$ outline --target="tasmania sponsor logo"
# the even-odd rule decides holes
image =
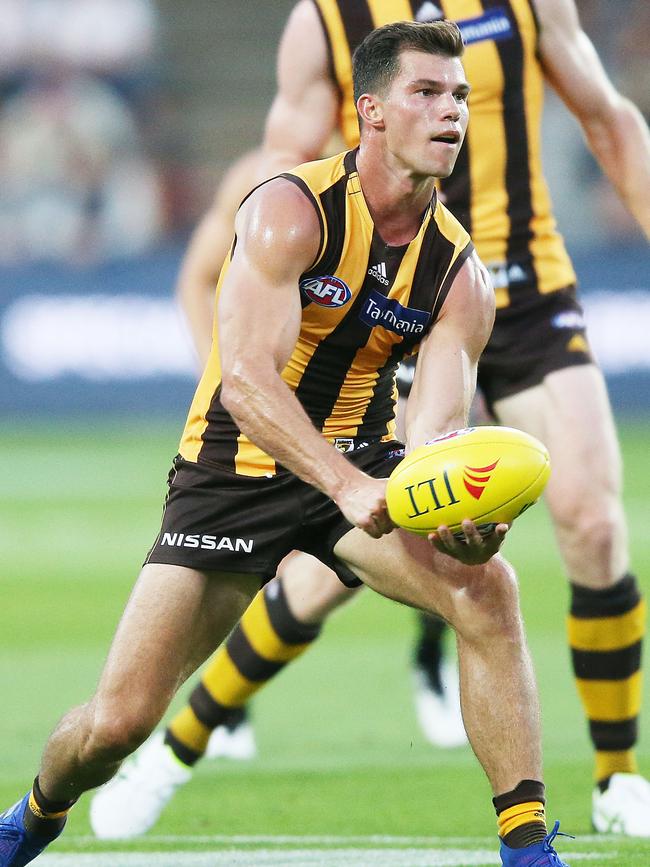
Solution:
[[[236,537],[235,538],[205,534],[189,534],[164,532],[159,545],[208,550],[228,550],[234,552],[252,553],[254,540]]]
[[[466,489],[473,498],[479,500],[489,481],[493,472],[499,462],[499,458],[495,462],[487,466],[480,468],[465,466],[463,472],[463,482]]]
[[[491,10],[481,16],[457,22],[465,45],[488,40],[499,41],[513,37],[513,26],[505,9],[500,7]]]
[[[359,318],[366,324],[372,326],[380,326],[400,335],[415,334],[422,333],[427,325],[430,318],[429,312],[403,306],[393,299],[388,298],[375,290],[371,290],[363,305]]]
[[[328,275],[324,276],[303,279],[300,283],[300,288],[304,296],[318,305],[333,308],[343,307],[350,299],[352,294],[350,289],[345,282],[335,276]]]
[[[389,285],[389,281],[387,278],[386,266],[384,261],[369,268],[367,273],[374,278],[384,285]]]

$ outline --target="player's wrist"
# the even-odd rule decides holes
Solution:
[[[341,472],[337,474],[327,486],[325,493],[335,502],[339,504],[355,494],[363,484],[366,479],[368,478],[366,474],[359,470],[346,460],[340,456],[344,464],[341,468]]]

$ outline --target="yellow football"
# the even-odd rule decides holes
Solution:
[[[443,524],[455,532],[460,531],[462,520],[469,519],[475,522],[483,532],[488,532],[498,523],[510,523],[538,500],[550,476],[549,452],[539,440],[521,431],[503,426],[480,426],[452,432],[412,451],[393,471],[387,483],[386,498],[389,515],[395,524],[417,534],[427,535]]]

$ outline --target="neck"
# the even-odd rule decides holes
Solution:
[[[365,200],[378,233],[387,244],[398,246],[409,243],[417,234],[420,228],[423,214],[433,196],[435,179],[429,176],[418,176],[397,160],[390,154],[384,153],[380,156],[374,153],[374,149],[362,143],[357,155],[357,168]]]

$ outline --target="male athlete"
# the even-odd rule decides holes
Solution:
[[[460,58],[464,48],[458,27],[442,21],[432,24],[397,23],[371,33],[355,53],[355,95],[362,127],[360,149],[300,167],[265,184],[251,194],[238,213],[232,254],[220,277],[216,341],[193,402],[170,478],[162,525],[122,618],[94,698],[66,715],[49,740],[32,791],[0,817],[0,866],[19,867],[31,861],[61,832],[69,809],[83,792],[111,778],[121,762],[153,730],[178,686],[227,634],[257,590],[291,549],[301,549],[330,564],[345,582],[361,580],[383,594],[442,616],[457,630],[465,722],[472,746],[495,792],[503,865],[562,866],[545,823],[537,694],[520,616],[514,572],[497,553],[508,527],[502,524],[484,539],[471,521],[463,521],[463,542],[443,526],[428,540],[392,527],[385,504],[385,477],[404,452],[393,436],[395,370],[401,358],[420,350],[407,415],[407,448],[465,425],[475,384],[477,362],[492,328],[495,297],[466,232],[437,200],[433,180],[450,174],[466,130],[468,86]],[[385,257],[389,285],[378,288],[367,272],[367,261],[379,253]],[[180,534],[198,538],[198,548],[175,544]],[[335,448],[338,438],[352,443],[345,456]]]
[[[581,124],[591,150],[646,235],[650,236],[650,140],[640,112],[614,89],[579,22],[573,0],[443,0],[439,3],[302,0],[294,9],[280,44],[278,69],[279,89],[267,120],[263,154],[248,154],[229,174],[215,204],[195,234],[181,273],[180,292],[202,360],[209,350],[214,284],[230,241],[231,212],[246,193],[256,167],[261,177],[319,155],[337,125],[349,146],[354,145],[358,127],[351,91],[351,51],[371,28],[405,16],[423,20],[444,16],[458,21],[466,43],[464,62],[472,90],[472,123],[452,176],[439,184],[446,205],[471,232],[479,254],[491,268],[497,296],[496,326],[479,365],[479,385],[495,418],[538,436],[550,449],[554,471],[547,490],[547,499],[572,592],[568,628],[573,668],[595,750],[592,818],[597,831],[650,836],[650,785],[639,775],[634,751],[641,698],[641,644],[645,628],[645,606],[629,566],[626,526],[621,504],[620,455],[603,378],[590,353],[574,286],[575,274],[555,224],[541,168],[540,129],[543,81],[550,83]],[[205,751],[212,728],[241,718],[241,706],[272,676],[311,644],[327,614],[351,594],[325,567],[302,555],[294,555],[253,603],[226,646],[219,651],[184,710],[171,723],[163,740],[151,741],[137,766],[125,766],[125,776],[97,794],[90,817],[99,836],[131,836],[149,829],[176,788],[191,777],[191,767]],[[436,643],[426,634],[417,654],[425,665],[435,659]],[[383,280],[384,257],[379,255],[368,262],[369,270]],[[436,623],[426,619],[426,630],[438,632]]]

